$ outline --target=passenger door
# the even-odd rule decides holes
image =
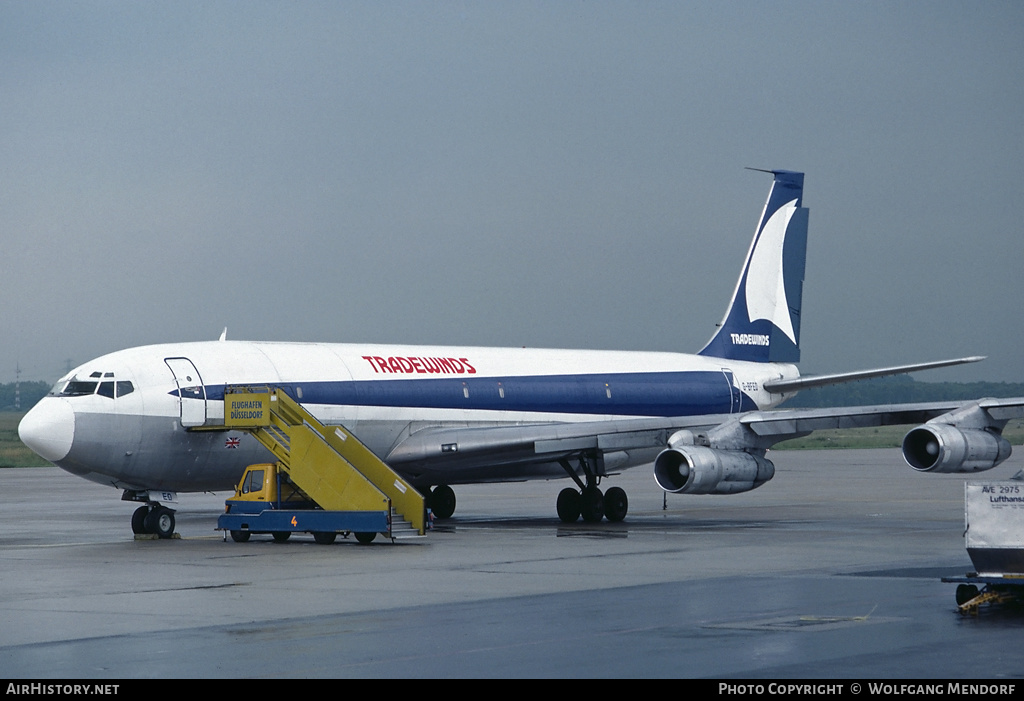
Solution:
[[[178,387],[180,410],[180,419],[182,427],[194,427],[204,425],[207,417],[206,396],[205,389],[200,374],[195,366],[189,359],[182,357],[176,358],[166,358],[165,362],[171,370]]]

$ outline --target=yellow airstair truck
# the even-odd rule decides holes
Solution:
[[[367,545],[380,533],[391,539],[424,536],[429,524],[424,497],[342,426],[324,425],[279,388],[228,387],[225,392],[225,427],[249,432],[275,455],[277,462],[247,466],[232,498],[226,500],[225,512],[218,520],[217,529],[229,533],[235,542],[247,542],[252,534],[268,534],[281,543],[297,532],[312,534],[316,543],[333,544],[338,534],[354,534],[357,541]]]

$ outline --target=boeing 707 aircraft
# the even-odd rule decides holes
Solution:
[[[928,423],[908,433],[903,450],[909,465],[921,471],[964,472],[988,469],[1008,458],[1011,449],[1000,433],[1008,418],[1020,415],[1024,400],[984,400],[963,406],[942,403],[830,409],[770,410],[802,388],[974,361],[976,357],[816,377],[800,377],[798,367],[808,210],[803,207],[803,173],[775,170],[773,184],[724,319],[707,345],[696,354],[543,349],[221,341],[155,345],[122,350],[88,362],[64,376],[21,422],[18,435],[34,452],[73,474],[122,490],[124,500],[142,502],[132,522],[136,532],[172,533],[176,492],[230,490],[247,466],[274,458],[245,431],[209,429],[224,424],[224,393],[231,385],[270,386],[285,392],[325,424],[342,424],[425,495],[436,517],[447,518],[455,512],[454,484],[570,477],[576,484],[557,495],[557,513],[562,521],[622,521],[629,503],[622,488],[601,489],[602,481],[624,469],[652,463],[657,484],[671,493],[726,494],[756,489],[775,475],[765,451],[777,442],[829,427]]]

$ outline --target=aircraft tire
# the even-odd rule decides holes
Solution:
[[[570,488],[565,488],[559,492],[556,504],[556,509],[560,520],[564,523],[574,523],[579,519],[581,511],[580,512],[581,495],[576,489]]]
[[[604,512],[605,516],[609,522],[621,522],[625,517],[628,510],[628,499],[625,491],[618,487],[614,487],[607,490],[604,496]]]
[[[329,545],[335,542],[337,535],[335,532],[313,532],[314,541],[318,544],[325,545]]]
[[[600,489],[596,487],[590,487],[583,490],[581,497],[581,516],[585,522],[594,523],[598,522],[604,517],[604,500],[603,495]]]
[[[358,543],[365,545],[372,543],[376,536],[376,532],[357,532],[354,534]]]
[[[232,530],[230,533],[231,537],[234,542],[243,543],[249,541],[251,535],[249,531]]]
[[[150,510],[146,504],[138,507],[132,515],[131,524],[132,530],[134,534],[138,535],[147,533],[145,522]]]
[[[175,526],[174,512],[166,507],[158,506],[150,511],[145,520],[144,524],[147,532],[157,535],[160,539],[165,539],[169,538],[173,535]]]
[[[275,542],[279,543],[283,543],[289,540],[291,532],[286,531],[282,532],[273,532],[272,536]]]
[[[429,501],[430,507],[435,518],[444,519],[450,518],[453,515],[456,508],[456,496],[453,489],[447,485],[438,485],[430,492]]]

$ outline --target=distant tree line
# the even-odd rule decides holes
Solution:
[[[26,411],[48,393],[51,385],[44,381],[24,381],[17,383],[0,384],[0,411],[16,411],[16,387],[20,396],[20,411]]]

